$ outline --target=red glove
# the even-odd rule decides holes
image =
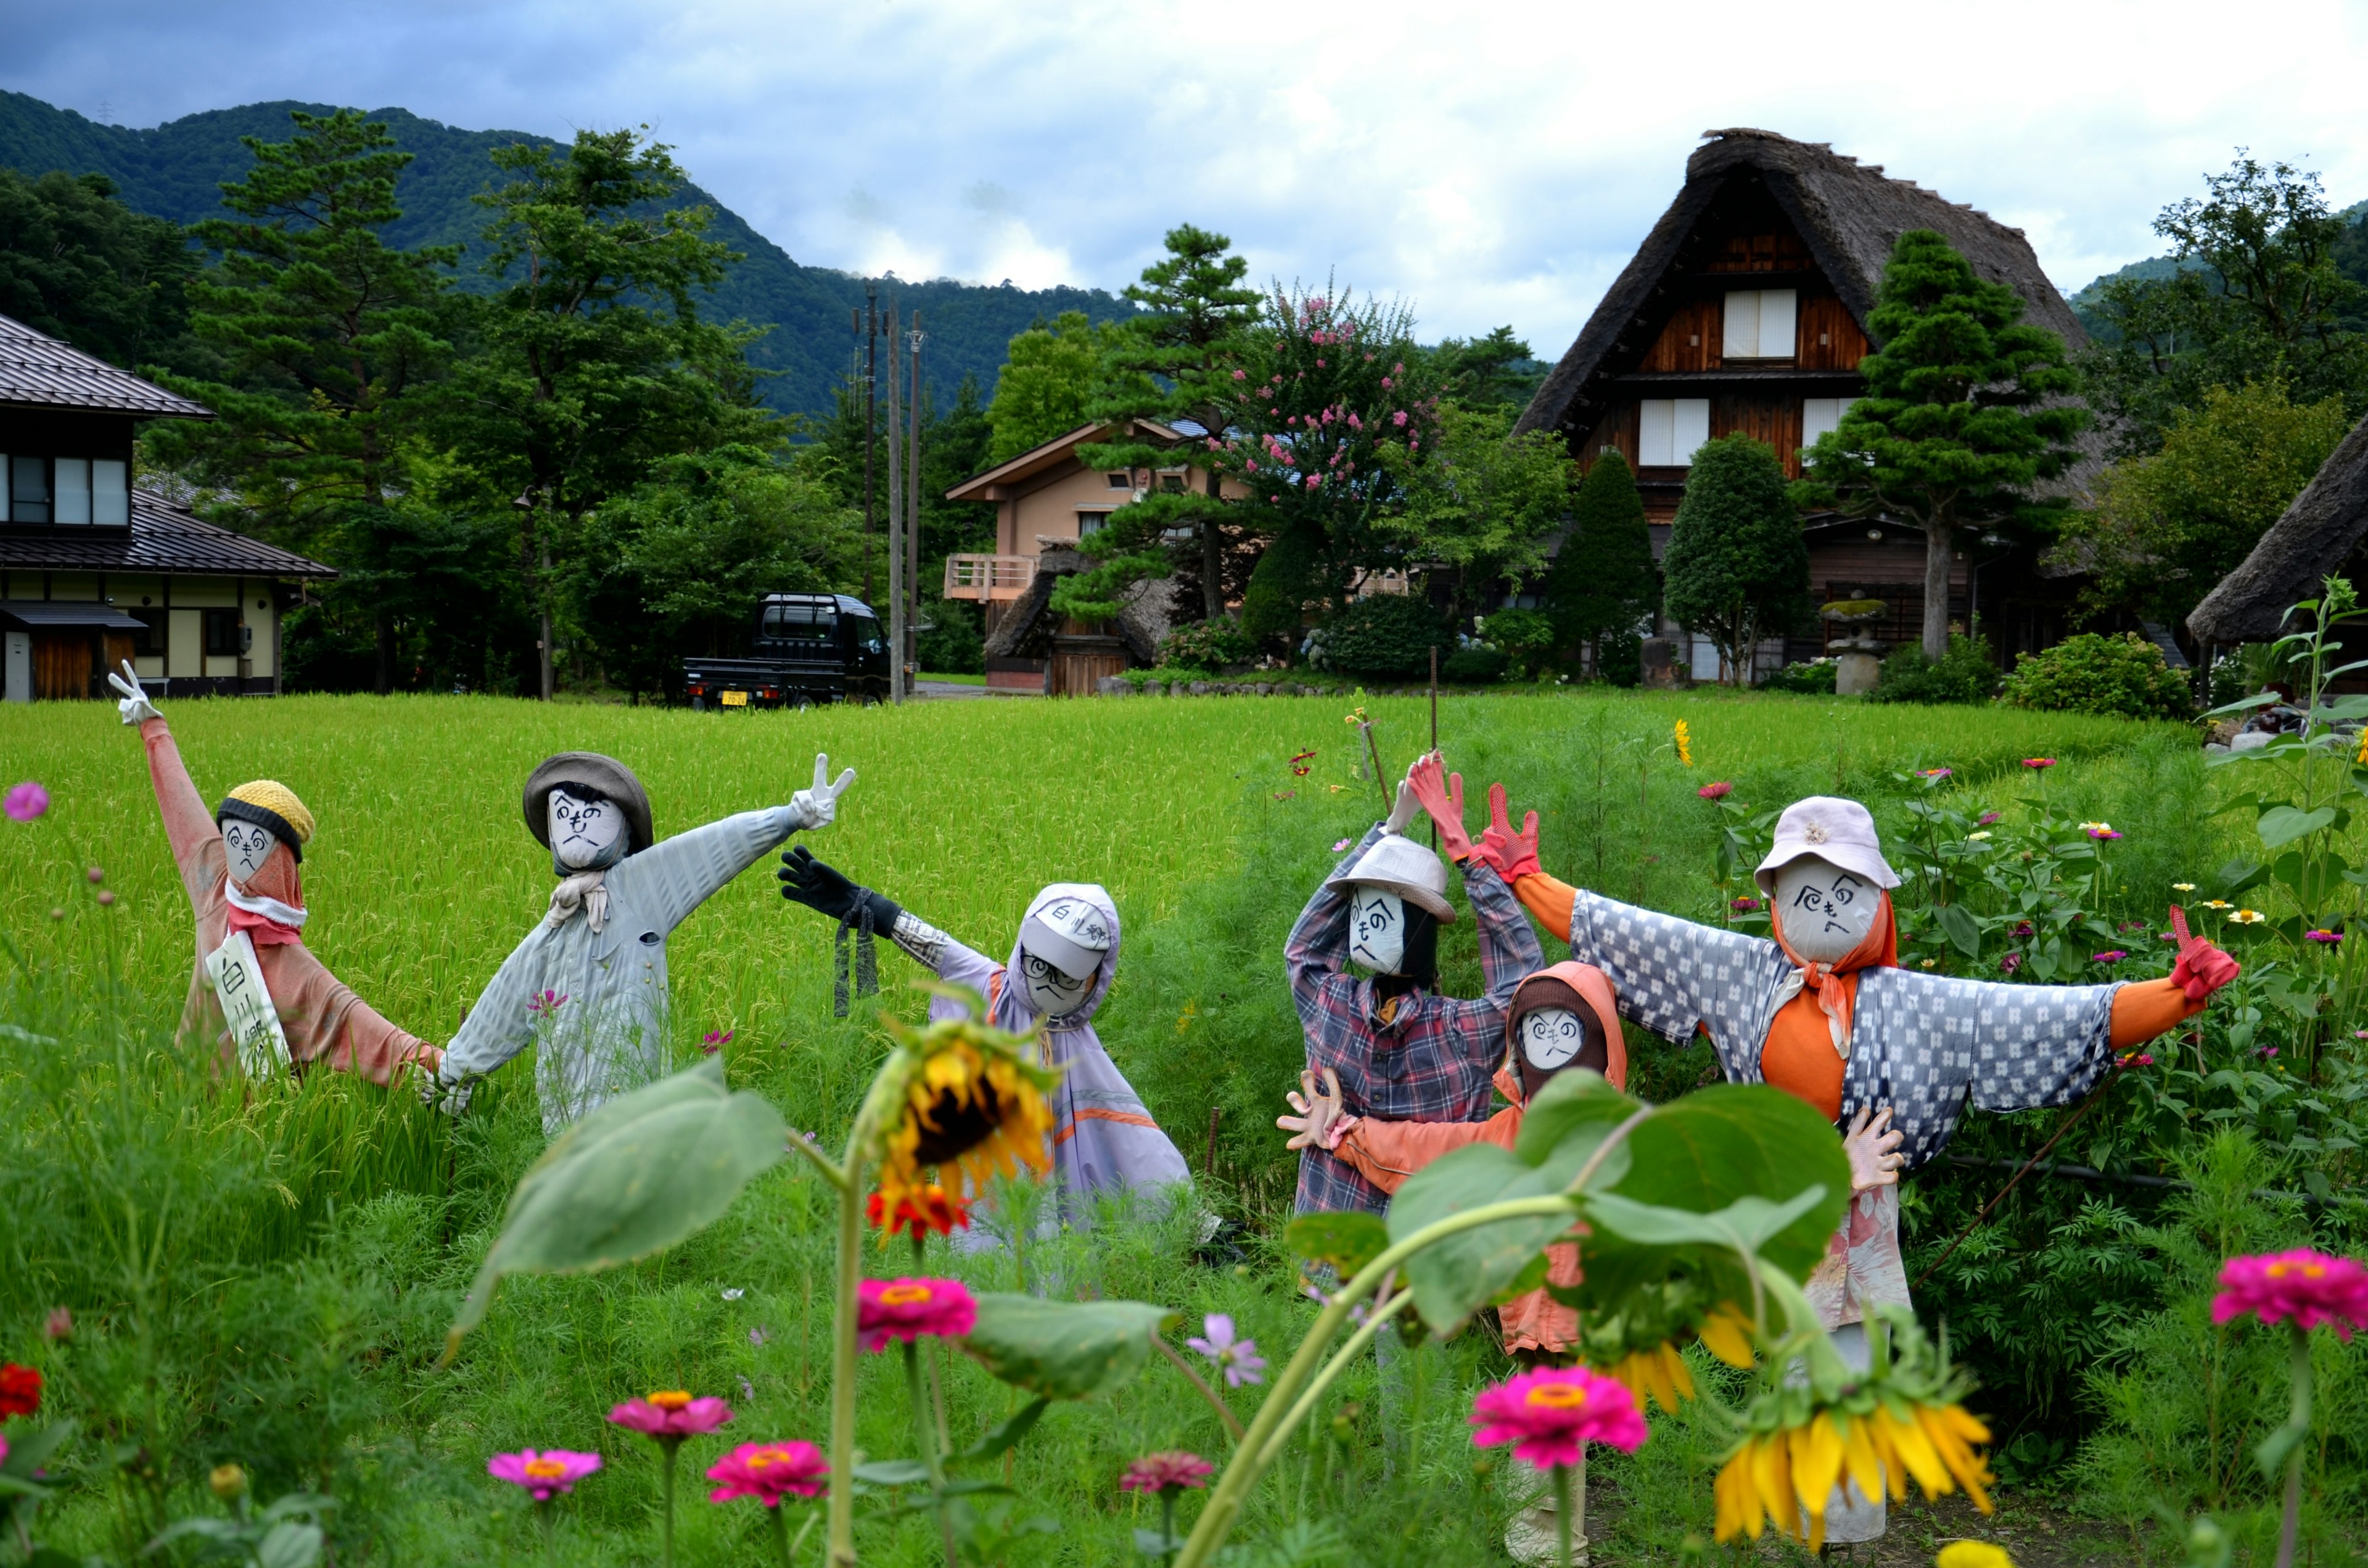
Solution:
[[[1426,812],[1440,827],[1442,846],[1455,862],[1463,862],[1472,857],[1475,850],[1463,824],[1463,786],[1460,774],[1448,776],[1442,781],[1443,765],[1440,755],[1435,751],[1418,759],[1407,775],[1408,783]]]
[[[2240,966],[2231,956],[2209,941],[2191,935],[2182,907],[2170,906],[2170,917],[2174,934],[2179,939],[2178,958],[2170,977],[2181,985],[2190,1002],[2201,1002],[2239,975]]]
[[[1543,869],[1538,856],[1538,814],[1533,811],[1527,812],[1520,834],[1514,834],[1509,821],[1507,792],[1502,783],[1496,783],[1488,790],[1491,822],[1484,832],[1480,854],[1508,884],[1520,876],[1539,874]]]

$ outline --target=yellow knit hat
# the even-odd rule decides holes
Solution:
[[[287,844],[297,859],[302,860],[302,846],[309,841],[315,829],[315,819],[294,792],[275,779],[260,779],[245,783],[231,791],[216,812],[216,821],[233,817],[262,826]]]

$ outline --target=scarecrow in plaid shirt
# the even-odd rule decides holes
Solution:
[[[1446,779],[1435,752],[1411,767],[1388,819],[1367,833],[1315,894],[1292,929],[1285,953],[1293,995],[1304,1027],[1308,1070],[1333,1085],[1345,1114],[1404,1121],[1483,1121],[1492,1110],[1493,1075],[1504,1058],[1508,1009],[1518,983],[1543,965],[1543,949],[1525,913],[1486,856],[1463,835],[1461,778]],[[1436,944],[1439,926],[1456,919],[1439,854],[1406,837],[1406,830],[1426,808],[1442,824],[1455,824],[1443,841],[1463,870],[1477,929],[1486,994],[1473,1001],[1442,996],[1437,991]],[[1297,1210],[1384,1210],[1388,1194],[1330,1149],[1303,1148],[1296,1202]]]

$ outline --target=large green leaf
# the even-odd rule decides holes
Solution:
[[[1179,1315],[1167,1308],[1133,1301],[1061,1302],[1019,1294],[990,1293],[979,1295],[976,1324],[959,1345],[998,1380],[1046,1398],[1079,1400],[1108,1392],[1133,1379],[1150,1357],[1152,1336],[1160,1333]]]
[[[1962,905],[1952,903],[1937,907],[1936,913],[1939,923],[1951,944],[1971,960],[1980,958],[1981,936],[1979,925],[1972,914]]]
[[[1408,1180],[1393,1200],[1387,1217],[1392,1243],[1399,1243],[1438,1221],[1497,1202],[1559,1194],[1575,1179],[1588,1155],[1601,1143],[1611,1124],[1593,1120],[1577,1127],[1536,1166],[1513,1153],[1489,1143],[1475,1143],[1440,1157]],[[1562,1212],[1508,1220],[1454,1233],[1409,1257],[1406,1270],[1417,1310],[1434,1331],[1447,1334],[1515,1282],[1549,1243],[1570,1229],[1577,1217],[1576,1206]]]
[[[1599,1126],[1607,1131],[1642,1108],[1643,1102],[1616,1089],[1599,1073],[1578,1068],[1554,1075],[1525,1109],[1514,1153],[1527,1164],[1539,1165],[1576,1128]]]
[[[1382,1218],[1363,1211],[1315,1211],[1296,1216],[1286,1227],[1286,1243],[1294,1256],[1330,1266],[1345,1281],[1386,1249],[1390,1237]]]
[[[2265,847],[2273,849],[2305,836],[2333,823],[2336,818],[2336,810],[2328,806],[2305,812],[2291,805],[2273,805],[2263,812],[2257,823],[2257,831]]]
[[[526,1174],[514,1192],[503,1227],[448,1335],[447,1360],[462,1335],[482,1321],[499,1279],[507,1274],[589,1272],[636,1260],[676,1244],[722,1216],[749,1180],[785,1157],[788,1129],[778,1112],[759,1095],[733,1093],[725,1086],[721,1062],[712,1060],[606,1104],[560,1137]]]
[[[1782,1205],[1756,1197],[1743,1198],[1723,1210],[1708,1214],[1634,1201],[1610,1192],[1594,1195],[1587,1203],[1588,1217],[1607,1232],[1636,1243],[1661,1247],[1702,1244],[1757,1254],[1768,1242],[1822,1201],[1826,1189],[1814,1185]]]

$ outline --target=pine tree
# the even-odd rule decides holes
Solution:
[[[2010,287],[1983,280],[1938,232],[1914,229],[1900,235],[1886,267],[1868,327],[1881,347],[1858,367],[1868,391],[1806,454],[1807,477],[1794,486],[1795,503],[1805,508],[1832,507],[1852,517],[1885,516],[1920,525],[1928,541],[1921,646],[1928,659],[1941,660],[1948,652],[1950,569],[1960,528],[2039,518],[2032,484],[2061,474],[2077,454],[2070,438],[2088,423],[2087,410],[2066,401],[2077,382],[2057,334],[2021,322],[2026,303]]]
[[[1763,637],[1786,632],[1809,615],[1808,560],[1798,515],[1788,496],[1781,465],[1770,447],[1739,432],[1706,444],[1695,453],[1665,559],[1667,611],[1677,621],[1710,639],[1719,649],[1723,665],[1737,685],[1749,685],[1754,648]]]
[[[1560,647],[1587,646],[1590,669],[1598,669],[1600,638],[1634,628],[1655,607],[1660,594],[1645,512],[1629,465],[1617,451],[1607,451],[1597,459],[1578,486],[1566,537],[1544,581],[1543,597]]]

